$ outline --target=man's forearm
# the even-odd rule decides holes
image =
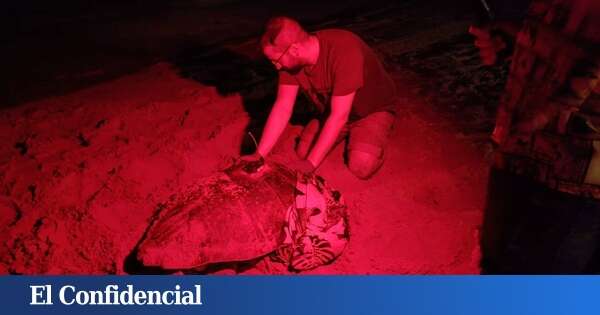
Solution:
[[[291,116],[292,112],[286,108],[279,108],[276,103],[268,118],[267,122],[264,128],[263,133],[257,151],[263,157],[269,154],[272,149],[277,142],[279,138],[286,126]]]
[[[324,125],[320,135],[316,143],[310,153],[306,160],[310,161],[316,168],[320,164],[327,154],[332,148],[344,126],[347,122],[347,118],[340,114],[340,117],[336,117],[330,116],[326,121]]]

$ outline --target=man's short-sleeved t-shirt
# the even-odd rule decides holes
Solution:
[[[336,29],[321,30],[315,33],[319,41],[319,55],[316,64],[310,69],[306,68],[294,75],[285,71],[279,71],[279,84],[299,85],[312,101],[319,112],[324,113],[329,112],[331,96],[341,96],[356,92],[351,112],[351,120],[359,119],[377,111],[393,111],[396,94],[394,82],[385,70],[374,51],[369,47],[356,35],[348,31]]]

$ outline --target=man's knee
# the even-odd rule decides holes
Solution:
[[[383,158],[379,156],[369,153],[356,150],[350,150],[348,153],[348,167],[351,172],[357,177],[361,179],[368,179],[377,172],[383,163]]]

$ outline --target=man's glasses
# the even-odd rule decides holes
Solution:
[[[278,60],[272,60],[273,65],[281,67],[283,66],[280,64],[280,60],[285,56],[292,44],[291,44],[289,45],[288,45],[281,55],[276,59]]]

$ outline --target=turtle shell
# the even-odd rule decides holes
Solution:
[[[137,249],[137,258],[145,267],[158,267],[164,269],[201,269],[209,264],[225,262],[245,261],[266,255],[274,251],[282,244],[286,237],[284,229],[288,208],[294,203],[296,178],[296,174],[280,164],[258,162],[239,162],[223,172],[211,177],[206,178],[176,194],[164,205],[147,230]]]

